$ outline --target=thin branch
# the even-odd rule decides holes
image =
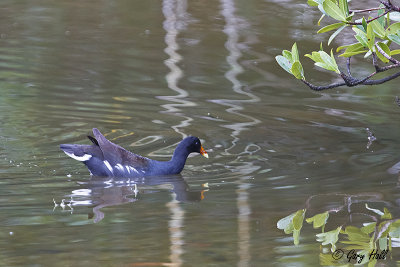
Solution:
[[[393,10],[391,9],[386,10],[383,14],[382,14],[374,18],[367,20],[366,21],[367,24],[383,16],[384,16],[391,11]],[[345,22],[346,24],[353,25],[362,25],[362,22]]]
[[[390,1],[390,0],[386,1],[380,1],[385,7],[387,9],[394,11],[400,12],[400,7],[398,6],[394,6]]]
[[[307,81],[303,79],[302,78],[302,82],[306,84],[309,88],[315,91],[321,91],[338,87],[346,85],[346,86],[351,87],[357,86],[360,85],[376,85],[381,84],[396,78],[400,76],[400,72],[391,75],[381,79],[374,80],[370,80],[370,78],[376,74],[378,72],[374,72],[362,79],[358,79],[351,76],[349,76],[343,73],[341,73],[341,77],[343,78],[344,82],[334,83],[328,85],[322,86],[318,86],[314,85]]]
[[[391,69],[400,67],[398,64],[394,64],[382,67],[379,66],[378,63],[377,57],[375,52],[372,53],[373,64],[375,68],[377,73],[386,71]]]
[[[377,10],[386,9],[382,7],[381,8],[377,7],[379,8],[373,8],[361,10],[351,10],[348,12],[353,13],[361,13],[373,11]]]
[[[351,56],[347,58],[347,63],[346,61],[347,65],[346,63],[347,67],[347,71],[349,76],[353,76],[351,75],[350,66],[350,62]]]
[[[304,79],[301,80],[301,81],[306,84],[309,88],[315,91],[320,91],[324,90],[331,89],[345,85],[347,84],[345,82],[335,83],[329,85],[323,86],[317,86],[310,83]]]
[[[377,80],[369,80],[364,82],[363,85],[376,85],[381,84],[396,78],[400,76],[400,72],[398,72],[394,74],[384,78]]]
[[[375,46],[381,54],[391,62],[399,66],[400,66],[400,61],[399,61],[392,57],[387,54],[379,45],[375,44]]]

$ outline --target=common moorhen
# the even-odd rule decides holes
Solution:
[[[191,136],[187,137],[180,142],[174,152],[171,161],[156,161],[130,152],[106,139],[97,128],[93,128],[94,137],[87,136],[92,141],[93,145],[65,144],[61,144],[60,147],[67,155],[76,160],[83,162],[87,167],[92,175],[97,176],[124,177],[133,177],[155,175],[166,175],[179,174],[183,169],[187,158],[190,153],[195,152],[199,153],[208,158],[208,155],[202,146],[200,141],[197,137]]]

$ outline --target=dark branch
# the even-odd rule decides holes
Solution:
[[[384,51],[383,50],[379,45],[375,45],[375,46],[381,54],[391,62],[399,66],[400,66],[400,61],[399,61],[394,58],[390,56]]]
[[[384,13],[374,18],[367,20],[366,19],[366,23],[369,23],[383,16],[384,16],[391,11],[393,10],[386,10]],[[350,25],[362,25],[362,22],[344,22]]]
[[[376,53],[373,52],[372,54],[373,64],[377,73],[386,71],[391,69],[400,67],[400,64],[394,64],[382,67],[381,68],[378,64],[378,62],[377,58]]]
[[[348,57],[347,60],[347,71],[349,76],[351,76],[350,63],[350,61],[351,57]]]
[[[361,13],[373,11],[378,10],[384,9],[385,8],[381,8],[377,7],[379,8],[374,8],[359,10],[351,10],[348,12],[353,13]]]
[[[344,82],[333,83],[328,85],[322,86],[318,86],[314,85],[307,81],[303,79],[302,82],[306,84],[309,88],[315,91],[321,91],[338,87],[346,85],[346,86],[351,87],[357,86],[360,85],[376,85],[381,84],[396,78],[400,76],[400,72],[391,75],[381,79],[373,80],[369,80],[378,72],[374,72],[362,79],[358,79],[350,75],[346,75],[346,74],[341,72],[340,76],[343,78]]]
[[[323,86],[318,86],[314,85],[303,79],[302,78],[303,83],[304,83],[311,89],[315,91],[320,91],[324,90],[331,89],[341,86],[346,85],[346,83],[345,82],[335,83],[329,85]]]
[[[361,84],[366,85],[376,85],[381,84],[396,78],[400,76],[400,72],[398,72],[394,74],[384,78],[376,80],[370,80],[366,81],[363,83]]]
[[[385,7],[388,11],[389,10],[400,12],[400,7],[398,6],[394,6],[390,1],[390,0],[386,1],[380,1]]]

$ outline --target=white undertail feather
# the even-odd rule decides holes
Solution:
[[[66,152],[64,151],[65,154],[74,159],[78,161],[85,162],[83,161],[88,161],[91,157],[92,159],[92,155],[86,154],[85,154],[82,156],[76,156],[75,154]]]
[[[113,169],[110,164],[107,160],[105,160],[103,161],[105,165],[109,170],[110,171],[113,173]]]

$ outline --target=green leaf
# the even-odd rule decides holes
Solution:
[[[339,0],[339,6],[342,11],[345,15],[347,17],[349,15],[349,11],[348,4],[347,0]]]
[[[293,232],[294,244],[298,246],[299,242],[300,231],[302,227],[304,219],[306,209],[304,209],[296,212],[293,218],[293,225],[294,229]],[[295,62],[298,63],[300,62]]]
[[[292,65],[291,69],[291,73],[298,79],[304,79],[304,73],[303,68],[300,62],[299,61],[295,61]]]
[[[323,8],[327,14],[328,15],[333,18],[340,21],[346,21],[346,19],[347,15],[342,11],[336,3],[331,0],[325,0],[323,4]]]
[[[367,35],[366,33],[367,41],[368,41],[367,44],[369,49],[372,50],[374,46],[375,40],[375,35],[373,30],[372,25],[370,22],[367,26]]]
[[[296,214],[296,212],[295,212],[281,219],[277,222],[277,228],[283,230],[284,230],[285,233],[288,234],[292,233],[294,228],[293,225],[293,218]]]
[[[368,52],[368,50],[363,50],[361,51],[356,51],[350,52],[346,52],[338,56],[343,57],[349,57],[359,54]]]
[[[400,227],[397,222],[400,220],[397,220],[397,221],[393,223],[390,227],[389,234],[390,237],[395,238],[400,238]]]
[[[391,55],[395,55],[400,54],[400,49],[396,49],[398,50],[393,50],[391,51]]]
[[[292,74],[290,68],[291,70],[292,65],[290,61],[285,57],[280,55],[279,55],[275,57],[276,60],[279,65],[286,71],[291,74]]]
[[[381,5],[380,3],[379,8],[381,8],[381,9],[377,11],[377,16],[378,16],[382,15],[385,11],[385,7],[382,3]],[[385,17],[383,16],[379,18],[378,17],[377,22],[384,28],[385,26]]]
[[[299,55],[297,47],[297,45],[295,42],[292,47],[291,53],[292,55],[292,61],[293,63],[297,61],[299,61]]]
[[[372,233],[375,229],[376,225],[376,222],[373,222],[369,223],[364,224],[364,226],[360,229],[363,233],[368,234]]]
[[[303,224],[305,212],[305,209],[301,209],[303,210],[298,210],[295,214],[294,218],[293,216],[293,221],[294,229],[299,230],[301,229]]]
[[[391,56],[391,52],[389,48],[386,44],[382,42],[378,42],[377,44],[387,55]],[[384,56],[380,53],[378,49],[376,49],[376,53],[378,57],[382,62],[387,63],[390,61]],[[386,215],[384,214],[383,213],[382,218]]]
[[[335,58],[334,60],[332,49],[331,52],[331,56],[329,56],[326,52],[322,51],[317,52],[313,51],[311,55],[308,54],[304,55],[315,61],[315,65],[320,67],[331,71],[335,71],[336,73],[340,73],[340,72],[336,63]]]
[[[366,243],[368,243],[370,240],[370,236],[364,232],[359,228],[354,226],[347,226],[345,230],[344,234],[346,234],[349,240],[355,243],[358,242],[357,244]]]
[[[345,47],[347,52],[354,51],[362,50],[364,47],[363,45],[358,42],[356,43],[355,43],[347,45],[341,46],[337,48],[336,52],[338,52],[343,49],[344,49]]]
[[[342,22],[338,22],[340,23],[336,23],[328,25],[320,29],[317,33],[322,33],[330,31],[338,28],[344,25],[346,25],[346,23]]]
[[[335,33],[333,33],[330,37],[328,41],[328,45],[330,45],[331,41],[344,29],[347,25],[343,25],[343,26],[336,30]]]
[[[322,57],[321,59],[320,52],[322,51],[317,52],[313,51],[311,55],[310,54],[306,54],[305,56],[310,58],[311,59],[316,62],[323,62]]]
[[[386,30],[386,33],[389,34],[397,34],[397,33],[400,29],[400,22],[396,22],[398,23],[394,23],[389,26]]]
[[[300,230],[301,230],[303,224],[305,212],[306,212],[306,209],[302,209],[285,217],[281,219],[277,222],[277,228],[283,230],[287,234],[293,233],[294,243],[296,245],[300,244],[299,243]]]
[[[385,17],[386,17],[386,24],[389,25],[390,25],[390,17],[389,19],[390,13],[387,13]]]
[[[362,20],[362,25],[364,29],[365,32],[367,29],[367,23],[365,19],[365,17],[363,17]]]
[[[353,27],[353,31],[357,32],[356,33],[355,37],[364,47],[368,48],[368,39],[366,33],[358,28],[359,27]]]
[[[329,216],[329,212],[327,211],[328,212],[321,213],[314,216],[310,218],[307,218],[306,221],[308,223],[313,223],[313,227],[314,229],[319,228],[325,225],[327,222]]]
[[[308,0],[307,3],[309,6],[318,6],[319,3],[313,0]]]
[[[367,52],[367,50],[365,50],[363,45],[360,43],[355,43],[350,45],[338,47],[337,50],[338,51],[343,50],[341,49],[346,48],[345,52],[342,54],[338,56],[342,57],[348,57],[353,56],[358,54]]]
[[[325,16],[325,14],[322,14],[319,20],[318,21],[317,25],[320,26],[320,24],[322,20]]]
[[[329,66],[328,70],[330,70],[334,71],[339,74],[340,72],[337,65],[334,57],[333,54],[332,49],[331,52],[331,56],[330,56],[326,53],[321,53],[321,57],[325,63]]]
[[[291,62],[293,62],[292,58],[292,54],[291,52],[287,50],[283,50],[282,53],[283,56]]]
[[[392,215],[386,207],[384,207],[384,215],[381,216],[381,219],[390,219],[388,220],[392,219]],[[390,49],[389,51],[389,56],[390,54]],[[387,49],[389,49],[388,47]]]
[[[400,36],[398,35],[390,34],[386,37],[388,37],[388,39],[394,42],[399,45],[400,45]]]
[[[400,12],[390,12],[389,15],[390,20],[397,21],[399,21],[400,23]]]
[[[293,233],[294,245],[298,245],[299,244],[300,230],[295,230],[297,229],[293,230]]]
[[[379,38],[384,39],[386,36],[386,32],[382,25],[376,20],[375,20],[371,22],[370,23],[370,24],[374,32]],[[367,28],[368,30],[368,27]]]
[[[369,50],[365,53],[364,58],[370,57],[368,56],[372,55],[372,50]]]
[[[331,250],[333,253],[336,249],[336,242],[337,244],[339,234],[342,227],[340,226],[336,229],[328,232],[317,234],[316,237],[317,235],[317,240],[318,242],[322,242],[322,245],[326,245],[331,244]]]
[[[388,246],[388,239],[386,235],[385,237],[379,238],[378,242],[379,244],[379,248],[382,250],[386,250]]]

